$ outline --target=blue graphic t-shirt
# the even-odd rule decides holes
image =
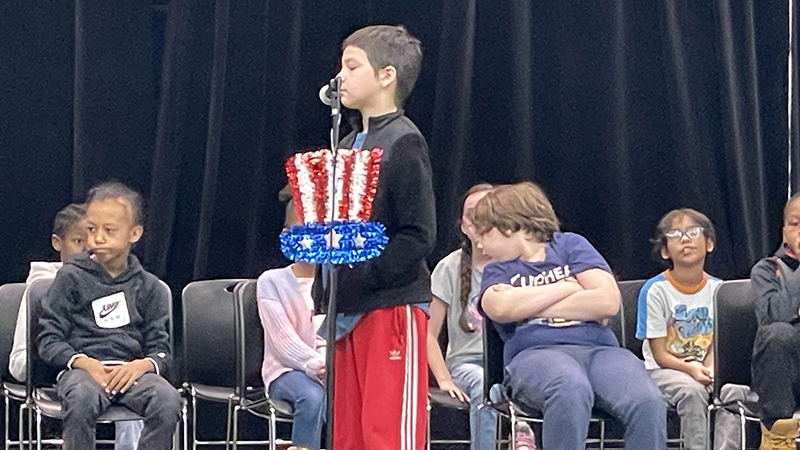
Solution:
[[[605,260],[584,237],[574,233],[565,233],[557,232],[546,246],[544,261],[531,262],[520,260],[492,263],[485,267],[481,285],[481,301],[486,290],[496,284],[509,284],[516,287],[545,285],[560,282],[575,282],[575,275],[594,268],[612,272]],[[504,342],[504,361],[507,365],[519,352],[528,348],[559,345],[620,346],[617,339],[610,327],[596,322],[565,321],[551,321],[533,318],[522,322],[501,324],[490,321],[497,329]]]
[[[642,350],[646,369],[651,370],[660,368],[654,357],[649,339],[666,338],[666,350],[677,358],[687,362],[702,364],[709,352],[713,341],[714,312],[713,298],[715,290],[722,281],[704,273],[702,280],[697,286],[683,286],[676,282],[669,271],[665,271],[647,281],[640,292],[638,300],[638,315],[636,337],[644,341]]]

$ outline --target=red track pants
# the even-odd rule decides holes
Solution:
[[[428,375],[426,356],[427,317],[419,307],[404,305],[374,310],[362,317],[350,334],[336,343],[335,354],[334,445],[335,450],[421,450],[425,448]]]

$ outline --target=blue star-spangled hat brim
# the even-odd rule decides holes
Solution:
[[[385,234],[385,227],[379,222],[336,222],[332,224],[320,224],[312,223],[296,226],[280,234],[280,243],[283,254],[290,260],[311,263],[349,264],[365,261],[380,255],[388,242],[388,238]]]

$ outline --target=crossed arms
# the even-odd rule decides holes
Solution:
[[[481,306],[488,317],[497,323],[508,323],[528,320],[535,318],[557,318],[569,320],[594,321],[603,321],[617,314],[619,309],[621,296],[615,280],[611,274],[601,269],[594,268],[576,274],[576,281],[563,281],[551,284],[538,286],[514,287],[507,284],[495,284],[485,291],[481,300]]]

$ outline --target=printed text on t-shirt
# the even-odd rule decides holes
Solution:
[[[530,275],[524,276],[518,273],[511,277],[509,283],[514,286],[519,286],[524,287],[545,285],[562,281],[575,281],[571,274],[569,265],[564,265],[542,272],[537,275]]]

